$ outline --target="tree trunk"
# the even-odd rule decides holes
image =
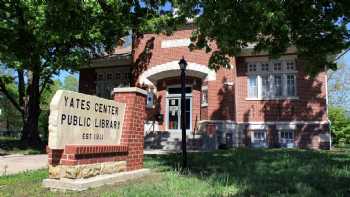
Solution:
[[[18,79],[18,103],[21,109],[24,109],[25,101],[25,84],[24,75],[24,71],[20,69],[17,69]],[[21,112],[22,122],[23,124],[26,120],[25,113],[24,114],[22,110]]]
[[[17,69],[18,79],[18,92],[19,98],[18,96],[19,102],[19,104],[22,108],[24,105],[25,89],[24,72],[23,70],[19,69]]]
[[[39,148],[43,148],[43,145],[39,135],[38,126],[39,117],[40,113],[40,72],[35,70],[33,71],[29,71],[28,81],[27,98],[24,106],[25,110],[25,120],[23,126],[21,140],[23,144],[30,147]]]

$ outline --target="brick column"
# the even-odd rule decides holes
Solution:
[[[144,147],[144,124],[145,116],[146,96],[147,92],[139,88],[133,87],[131,88],[116,88],[113,90],[114,98],[115,102],[125,103],[126,105],[124,120],[123,129],[122,127],[121,145],[125,145],[128,146],[127,171],[129,171],[143,168],[143,163],[144,155],[143,151]]]

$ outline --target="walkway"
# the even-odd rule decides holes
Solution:
[[[47,155],[45,154],[42,154],[38,155],[14,155],[0,156],[0,176],[19,173],[20,172],[31,170],[35,170],[45,168],[47,167]],[[173,152],[175,151],[154,150],[145,150],[144,153],[145,155],[160,154],[168,154]]]
[[[14,174],[25,171],[30,170],[35,170],[45,168],[47,167],[47,155],[45,154],[41,154],[39,155],[14,155],[0,156],[0,176],[12,174]]]

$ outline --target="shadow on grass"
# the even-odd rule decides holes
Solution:
[[[201,153],[191,153],[188,155],[189,163],[189,167],[187,176],[194,176],[213,185],[220,184],[239,186],[238,196],[280,196],[288,195],[305,196],[350,196],[350,152],[322,152],[306,150],[288,149],[235,149],[229,150]],[[162,170],[178,170],[178,167],[181,163],[181,155],[175,154],[170,155],[159,155],[147,156],[145,160],[152,160],[150,167],[154,166]]]
[[[0,156],[2,156],[12,154],[38,154],[43,153],[43,150],[29,148],[21,144],[20,140],[16,138],[10,137],[0,137]]]

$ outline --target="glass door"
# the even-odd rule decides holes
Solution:
[[[168,101],[168,130],[179,130],[180,128],[180,99],[178,98],[169,98]]]
[[[167,120],[168,130],[181,130],[181,98],[177,97],[169,97],[171,98],[167,98]],[[192,102],[191,97],[187,97],[186,100],[186,107],[185,111],[186,115],[186,130],[190,130],[191,128],[192,114],[192,109]]]

